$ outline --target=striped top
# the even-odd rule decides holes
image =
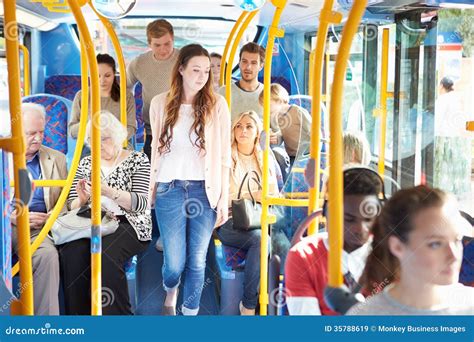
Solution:
[[[135,230],[139,240],[144,241],[151,240],[152,227],[150,210],[148,209],[148,194],[150,179],[150,164],[146,155],[141,152],[133,151],[111,171],[103,181],[109,186],[115,189],[130,192],[132,201],[132,209],[128,211],[122,208],[128,221]],[[77,197],[76,186],[79,180],[84,178],[90,180],[91,178],[91,157],[89,156],[82,159],[79,164],[71,189],[68,199],[68,206]]]

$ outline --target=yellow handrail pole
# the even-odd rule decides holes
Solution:
[[[385,155],[386,137],[387,115],[387,94],[388,72],[388,65],[389,43],[389,29],[384,27],[382,37],[382,50],[381,69],[380,110],[379,114],[380,122],[380,131],[379,152],[378,171],[379,175],[383,177],[385,172]]]
[[[239,29],[235,39],[232,46],[229,56],[229,61],[226,65],[225,77],[226,81],[225,80],[226,91],[225,93],[227,102],[230,110],[232,113],[231,104],[231,77],[232,69],[233,65],[232,65],[237,49],[239,43],[243,34],[251,21],[259,11],[252,12],[247,16],[242,25]]]
[[[241,14],[235,23],[228,37],[223,53],[221,62],[219,86],[220,86],[224,85],[226,69],[228,51],[238,27],[240,26],[242,22],[249,12],[245,11],[241,13]],[[228,62],[232,63],[232,60]]]
[[[330,165],[331,175],[329,178],[329,215],[328,219],[329,231],[328,283],[330,287],[339,287],[343,285],[342,272],[343,225],[343,187],[342,168],[343,164],[342,157],[343,152],[342,139],[342,110],[343,88],[347,63],[350,55],[350,50],[353,38],[357,31],[360,22],[367,4],[367,0],[355,0],[351,10],[346,24],[344,27],[336,60],[332,90],[330,118]]]
[[[329,52],[326,52],[325,54],[326,68],[326,72],[325,70],[326,75],[325,90],[326,90],[325,99],[326,109],[329,114],[330,106],[330,87],[329,83],[330,71],[330,56]]]
[[[18,252],[19,260],[23,270],[20,275],[20,280],[23,290],[20,295],[20,299],[14,303],[15,308],[12,312],[17,309],[19,314],[26,315],[33,315],[34,311],[33,294],[32,261],[30,243],[30,232],[28,203],[23,203],[20,188],[20,173],[26,173],[25,147],[21,109],[21,96],[18,35],[18,29],[16,17],[16,0],[3,1],[4,11],[6,50],[9,90],[9,105],[11,121],[12,135],[12,139],[2,139],[0,147],[12,152],[13,156],[14,178],[17,185],[15,188],[15,208],[17,213],[18,243]]]
[[[267,316],[268,296],[268,245],[269,211],[269,207],[272,199],[269,196],[269,157],[270,141],[269,137],[270,127],[270,91],[271,79],[272,57],[275,38],[284,36],[284,31],[278,27],[281,15],[286,4],[287,0],[272,0],[272,5],[276,7],[271,26],[269,27],[267,44],[265,54],[264,77],[264,109],[263,120],[265,140],[265,146],[263,156],[262,185],[262,200],[261,231],[260,288],[260,293],[259,297],[260,305],[260,315]],[[300,200],[284,200],[291,202]]]
[[[102,315],[101,296],[101,237],[100,233],[101,215],[101,204],[100,199],[101,187],[100,162],[101,158],[100,141],[100,94],[98,68],[95,58],[94,46],[85,21],[79,6],[75,0],[67,0],[76,21],[80,34],[84,41],[89,65],[91,84],[91,114],[92,125],[91,140],[91,146],[92,166],[91,179],[92,183],[91,206],[91,270],[91,301],[92,315]]]
[[[474,132],[474,121],[469,121],[467,122],[466,123],[466,129],[467,131],[471,131]]]
[[[20,44],[19,47],[23,54],[23,65],[24,85],[24,96],[26,96],[30,95],[30,55],[28,50],[25,46]]]
[[[119,67],[120,79],[120,118],[121,122],[127,130],[127,115],[126,92],[127,89],[126,84],[126,68],[122,49],[115,31],[110,21],[99,13],[97,11],[90,1],[89,5],[99,18],[103,24],[107,31],[114,47],[117,57]],[[128,143],[128,139],[123,142],[123,147],[127,149]]]
[[[78,134],[76,147],[71,164],[67,179],[65,181],[59,180],[42,180],[34,181],[35,185],[38,181],[38,186],[63,186],[63,189],[57,201],[55,206],[50,215],[43,228],[36,238],[31,246],[31,253],[34,254],[46,237],[61,211],[66,201],[76,173],[82,151],[88,116],[89,89],[88,80],[88,70],[87,61],[85,57],[85,46],[81,38],[81,92],[81,102],[82,104],[80,118],[80,124]],[[17,262],[12,269],[12,276],[16,275],[20,269],[20,264]]]
[[[312,105],[312,117],[310,145],[310,160],[315,163],[313,185],[314,186],[309,188],[309,197],[308,216],[318,209],[318,200],[320,196],[320,167],[321,153],[320,149],[321,131],[321,114],[323,63],[325,52],[325,48],[329,25],[331,23],[338,23],[343,19],[340,13],[332,11],[333,4],[333,0],[325,0],[323,7],[320,14],[319,23],[319,28],[317,32],[317,38],[313,68]],[[319,218],[317,218],[310,223],[308,230],[309,235],[315,234],[319,223]]]

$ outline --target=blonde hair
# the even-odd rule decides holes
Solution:
[[[256,149],[256,150],[260,148],[258,142],[260,138],[261,133],[263,129],[263,124],[260,118],[256,112],[252,110],[249,111],[243,112],[241,113],[233,120],[231,128],[231,138],[232,146],[237,146],[237,142],[235,138],[234,131],[235,128],[242,118],[246,116],[253,120],[257,128],[257,135],[255,143],[257,148]]]
[[[279,102],[283,102],[284,104],[288,104],[289,102],[289,95],[287,91],[284,87],[277,83],[272,83],[270,86],[270,100],[272,101]],[[259,96],[259,102],[262,106],[263,105],[264,93],[263,89]]]
[[[361,164],[367,166],[370,164],[371,158],[370,146],[366,138],[362,133],[358,132],[345,132],[343,135],[344,159],[343,162],[345,164],[350,164],[354,163]]]
[[[100,115],[99,128],[101,132],[101,136],[109,136],[113,141],[115,147],[120,148],[125,140],[127,139],[127,130],[122,124],[111,112],[107,111],[101,111]],[[91,140],[92,120],[89,120],[87,124],[86,131],[85,141],[87,145],[91,146]]]

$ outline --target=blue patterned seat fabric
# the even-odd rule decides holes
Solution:
[[[247,252],[244,250],[224,245],[222,245],[225,259],[225,263],[227,267],[229,267],[233,270],[240,270],[244,268],[245,264],[245,260]]]
[[[58,95],[67,98],[72,102],[77,92],[81,89],[81,75],[54,75],[49,77],[45,81],[45,92],[49,94]]]

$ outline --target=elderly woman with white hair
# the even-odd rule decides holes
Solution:
[[[103,112],[100,119],[101,137],[101,197],[102,207],[115,215],[119,221],[119,226],[115,233],[102,237],[102,287],[112,291],[113,299],[109,305],[103,307],[103,313],[107,315],[132,314],[124,265],[129,258],[145,250],[151,238],[151,217],[148,207],[148,192],[150,172],[150,164],[145,154],[135,151],[123,150],[122,143],[127,139],[127,131],[112,113]],[[65,295],[66,314],[77,315],[89,315],[91,311],[90,288],[90,239],[79,239],[59,246],[61,269]],[[69,209],[79,208],[90,203],[91,191],[91,157],[87,156],[80,161],[68,200]],[[87,125],[86,140],[90,146],[91,126],[91,121]]]

